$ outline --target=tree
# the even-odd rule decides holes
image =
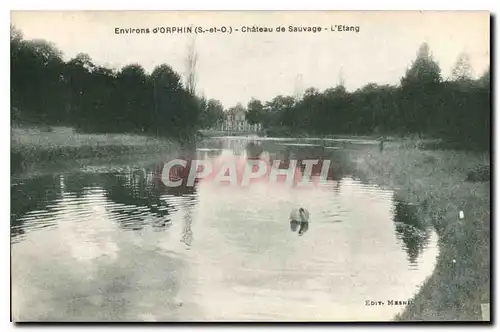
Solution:
[[[305,92],[301,101],[294,106],[293,109],[288,112],[289,116],[285,122],[292,126],[295,129],[305,130],[309,130],[314,131],[314,124],[320,121],[318,113],[321,97],[319,90],[313,87],[309,87]],[[319,121],[315,121],[316,118]]]
[[[271,128],[273,127],[284,134],[287,134],[284,132],[287,126],[292,127],[291,122],[286,120],[292,115],[292,109],[295,104],[295,98],[291,96],[287,96],[279,95],[264,104],[261,120],[262,126],[265,128]]]
[[[416,84],[421,86],[431,84],[437,84],[441,82],[441,71],[438,64],[434,61],[427,43],[423,43],[418,50],[416,60],[414,60],[410,68],[406,71],[406,75],[401,80],[401,84],[403,87]]]
[[[197,73],[197,66],[198,56],[195,45],[195,41],[193,38],[188,46],[186,58],[186,88],[188,92],[192,95],[196,95]]]
[[[80,53],[66,63],[64,79],[66,86],[64,97],[65,99],[65,110],[67,119],[73,118],[79,127],[89,129],[93,118],[95,114],[92,104],[93,100],[93,90],[102,91],[103,87],[95,85],[92,78],[92,71],[96,68],[88,54]]]
[[[309,87],[305,92],[303,98],[312,98],[318,95],[319,94],[319,90],[318,89],[313,87]]]
[[[246,114],[246,120],[251,124],[263,123],[264,110],[264,107],[261,101],[254,98],[252,98],[248,104],[247,107],[248,110]]]
[[[117,77],[117,102],[120,106],[121,112],[115,116],[117,116],[117,121],[121,121],[121,125],[128,130],[136,130],[141,131],[147,117],[144,117],[144,113],[148,110],[148,104],[151,100],[151,95],[147,83],[147,77],[144,68],[138,64],[131,64],[122,68]]]
[[[64,82],[63,78],[64,70],[64,62],[62,59],[62,52],[56,48],[53,44],[43,40],[34,40],[28,41],[22,40],[22,34],[14,28],[11,28],[11,90],[13,105],[23,110],[22,112],[25,116],[34,120],[48,122],[60,120],[64,109],[64,101],[60,97],[63,92]]]
[[[470,81],[472,78],[472,68],[468,54],[464,53],[461,53],[458,57],[455,65],[452,71],[452,79],[455,81]]]
[[[235,116],[239,114],[246,113],[247,110],[245,108],[239,101],[236,105],[230,108],[229,107],[228,113],[233,116]]]
[[[75,63],[87,70],[88,72],[92,72],[95,67],[96,67],[93,63],[91,58],[88,54],[84,53],[79,53],[75,56],[76,57],[70,61],[74,63]]]
[[[10,25],[10,41],[13,42],[20,43],[23,39],[23,35],[21,31],[14,26],[12,25]]]
[[[206,103],[206,107],[202,109],[201,119],[202,127],[207,128],[213,127],[215,125],[219,122],[223,120],[224,116],[224,109],[222,104],[219,100],[211,99]]]
[[[490,67],[488,67],[488,68],[478,80],[478,82],[481,87],[485,87],[490,88],[490,75],[491,77]]]
[[[287,96],[279,95],[271,100],[269,104],[270,109],[272,113],[276,114],[276,119],[281,126],[282,124],[287,112],[289,112],[295,103],[295,99],[291,96]]]
[[[87,54],[81,53],[66,63],[62,58],[62,52],[51,43],[43,40],[24,40],[20,31],[11,25],[11,99],[16,121],[56,124],[64,123],[75,126],[82,131],[119,132],[139,132],[169,135],[177,138],[192,135],[199,124],[200,111],[208,107],[209,111],[213,112],[215,118],[220,117],[220,104],[213,102],[207,104],[204,98],[197,98],[183,87],[180,76],[169,65],[161,65],[155,68],[151,75],[147,75],[143,67],[138,64],[128,64],[118,71],[96,65]]]
[[[314,124],[316,131],[321,134],[325,134],[333,132],[338,133],[345,132],[349,130],[351,119],[349,119],[348,94],[345,88],[342,77],[339,78],[340,83],[334,88],[326,89],[323,94],[321,94],[317,101],[317,105],[315,109],[316,113]]]
[[[181,78],[179,74],[174,71],[170,66],[166,64],[162,64],[154,68],[151,74],[151,80],[154,82],[157,89],[163,89],[171,92],[180,91],[182,88]]]
[[[357,133],[370,134],[374,134],[378,135],[382,132],[386,132],[394,128],[395,115],[398,113],[394,102],[395,98],[396,88],[388,85],[379,85],[374,83],[370,83],[357,90],[351,95],[353,119]]]
[[[116,87],[117,73],[111,69],[100,66],[92,65],[89,81],[90,87],[87,94],[83,96],[87,106],[84,110],[90,113],[89,124],[98,131],[120,131],[121,124],[116,122],[117,116],[122,110],[119,108],[120,102],[119,96],[116,92]],[[134,124],[134,127],[143,126],[147,116],[143,116],[143,121]]]
[[[303,90],[303,79],[302,74],[298,74],[295,79],[294,93],[294,97],[296,101],[297,102],[301,100],[303,96],[304,91]]]
[[[178,121],[181,116],[181,109],[179,104],[180,100],[180,95],[183,89],[180,75],[173,70],[169,65],[165,64],[156,67],[153,71],[150,78],[153,85],[153,92],[152,96],[154,101],[154,109],[153,118],[157,132],[175,131],[174,124]]]
[[[440,102],[440,95],[441,71],[438,64],[433,59],[427,43],[423,43],[418,50],[416,59],[413,62],[411,67],[406,71],[406,75],[401,80],[401,92],[399,100],[400,106],[403,111],[400,126],[401,132],[423,133],[428,131],[432,126],[434,112]]]
[[[40,39],[36,39],[29,42],[29,44],[32,49],[34,53],[42,63],[45,66],[49,65],[54,62],[61,63],[62,61],[62,53],[53,43]]]
[[[118,132],[132,132],[141,131],[180,139],[193,137],[198,126],[211,127],[225,117],[223,106],[219,101],[196,96],[196,66],[197,58],[193,42],[188,50],[186,82],[184,86],[180,75],[167,64],[157,66],[149,76],[140,64],[130,64],[117,71],[96,65],[88,55],[81,53],[67,62],[63,60],[61,51],[49,42],[41,40],[24,40],[21,32],[11,25],[10,45],[11,49],[11,106],[13,121],[55,124],[67,123],[85,131]],[[268,133],[278,135],[298,135],[302,133],[325,134],[371,134],[381,132],[389,134],[422,133],[467,147],[488,149],[490,138],[491,100],[490,68],[478,80],[472,80],[470,62],[466,54],[460,54],[453,69],[453,80],[442,81],[439,65],[433,60],[428,45],[424,43],[420,46],[415,59],[402,78],[400,86],[382,86],[371,83],[353,92],[346,91],[342,84],[327,89],[321,93],[315,88],[310,88],[294,97],[279,95],[264,103],[254,98],[247,104],[248,112],[241,103],[230,109],[227,115],[238,115],[240,120],[246,119],[251,123],[261,123]]]

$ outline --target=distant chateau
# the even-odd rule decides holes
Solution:
[[[226,112],[224,120],[219,125],[219,129],[223,131],[244,132],[261,132],[261,124],[251,124],[246,120],[245,111],[246,110],[234,108]]]

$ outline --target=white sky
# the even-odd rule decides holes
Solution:
[[[122,11],[105,12],[12,12],[11,22],[23,32],[25,39],[42,38],[52,42],[64,53],[66,61],[81,52],[89,54],[95,63],[116,68],[132,63],[140,63],[149,73],[156,65],[167,63],[180,73],[184,73],[184,61],[189,41],[195,36],[198,57],[198,91],[207,97],[219,99],[227,108],[239,102],[247,103],[252,96],[266,101],[279,94],[292,95],[297,85],[297,76],[301,75],[300,88],[305,89],[312,86],[322,90],[336,85],[341,71],[348,90],[353,90],[371,82],[382,84],[396,84],[414,58],[421,42],[428,42],[434,57],[439,63],[444,77],[448,77],[459,53],[468,52],[476,77],[489,66],[490,50],[490,17],[488,12],[322,12],[315,11],[301,12],[129,12]],[[336,24],[359,26],[360,32],[278,33],[223,33],[196,35],[182,34],[118,35],[114,33],[115,28],[151,28],[161,26],[202,26],[206,28],[225,25],[237,28],[256,25],[270,27],[295,25],[329,27]]]

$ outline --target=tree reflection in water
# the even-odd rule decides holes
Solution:
[[[115,203],[127,206],[124,208],[119,208],[113,209],[113,213],[124,217],[114,218],[119,222],[121,227],[128,229],[139,230],[143,228],[146,224],[150,224],[158,230],[168,227],[171,223],[171,214],[182,209],[190,213],[190,202],[194,200],[195,188],[186,186],[175,187],[167,187],[161,182],[162,165],[156,165],[149,168],[131,169],[128,173],[110,174],[106,175],[104,183],[107,198]],[[170,197],[183,197],[174,203],[168,199]],[[191,221],[185,221],[186,224],[185,229],[190,230]],[[190,219],[189,215],[186,219]],[[186,234],[190,233],[186,230]]]
[[[110,201],[126,206],[113,209],[113,214],[117,216],[115,219],[119,222],[120,226],[126,229],[141,230],[146,223],[144,219],[146,216],[153,217],[154,225],[165,224],[169,221],[170,207],[168,203],[160,199],[161,192],[154,182],[153,173],[146,169],[133,169],[126,173],[112,174],[104,174],[104,188],[106,192],[106,196]]]
[[[196,201],[195,197],[193,196],[189,196],[189,200],[183,201],[185,212],[181,237],[181,242],[185,243],[188,249],[191,245],[193,240],[192,221],[192,214]]]
[[[25,234],[25,225],[26,221],[23,217],[31,211],[39,210],[37,211],[46,210],[48,205],[53,203],[61,198],[61,194],[59,186],[59,177],[54,175],[55,176],[48,176],[22,181],[16,182],[11,185],[11,211],[10,215],[11,223],[11,237],[13,240]],[[37,217],[29,221],[35,224],[37,221]]]
[[[428,244],[431,232],[429,228],[425,225],[417,218],[415,209],[410,205],[399,200],[396,200],[394,217],[395,229],[397,236],[403,242],[404,248],[407,254],[407,258],[411,265],[416,265],[418,257]]]

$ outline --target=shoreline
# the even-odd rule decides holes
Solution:
[[[398,142],[388,142],[382,152],[376,145],[366,145],[360,150],[351,150],[347,152],[353,168],[361,179],[394,191],[397,197],[414,207],[416,216],[424,224],[435,229],[439,237],[438,244],[439,251],[434,272],[428,277],[405,310],[394,318],[399,321],[445,321],[455,320],[476,321],[482,319],[481,305],[490,302],[490,182],[466,182],[467,173],[480,165],[490,165],[489,154],[450,150],[420,150],[416,144],[403,140]],[[13,136],[11,147],[11,180],[34,176],[53,171],[54,167],[69,171],[90,164],[122,163],[126,160],[143,163],[158,162],[169,155],[180,151],[181,145],[172,140],[152,140],[146,137],[121,135],[84,135],[86,142],[72,142],[64,135],[65,141],[58,141],[56,135],[42,133],[51,139],[50,144],[40,141],[40,137],[33,136],[21,143]],[[23,166],[15,174],[16,162]],[[464,211],[465,218],[460,220],[459,211]],[[107,144],[108,140],[115,141]]]
[[[61,147],[50,149],[28,149],[24,148],[11,149],[11,176],[18,176],[32,171],[41,167],[54,166],[58,165],[62,167],[73,164],[80,165],[84,165],[86,161],[99,160],[111,161],[114,159],[137,159],[144,156],[148,157],[155,155],[157,159],[176,150],[173,143],[167,144],[163,146],[151,147],[146,146],[142,147],[134,147],[119,145],[114,145],[95,147],[88,146],[76,147]]]
[[[10,156],[11,177],[17,177],[38,171],[42,168],[51,167],[67,168],[73,166],[81,166],[90,161],[97,162],[101,161],[111,162],[116,159],[123,160],[152,159],[154,155],[156,159],[160,159],[167,155],[182,150],[181,144],[172,139],[159,139],[151,137],[128,134],[82,134],[76,133],[70,128],[59,127],[53,132],[42,131],[37,128],[12,128]]]
[[[374,149],[350,152],[356,170],[363,179],[394,191],[396,196],[415,206],[416,216],[428,226],[434,227],[439,237],[438,244],[439,251],[434,272],[428,277],[405,310],[395,317],[395,321],[475,321],[482,320],[481,304],[490,303],[490,182],[472,182],[466,181],[468,171],[480,165],[489,165],[489,157],[485,154],[451,150],[421,150],[417,148],[408,148],[396,143],[381,152]],[[464,211],[465,219],[459,219],[459,211]]]

